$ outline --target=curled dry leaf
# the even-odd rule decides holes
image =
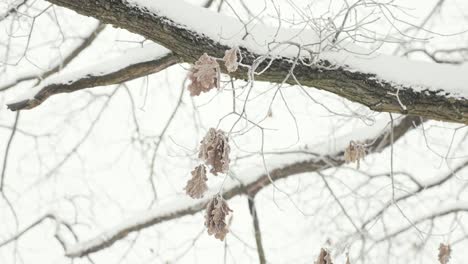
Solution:
[[[220,173],[228,172],[230,159],[229,158],[230,149],[228,139],[224,132],[224,131],[211,128],[209,130],[201,142],[199,153],[199,158],[203,160],[205,164],[211,167],[210,172],[216,175]]]
[[[317,260],[314,264],[333,264],[330,253],[327,249],[321,248],[321,250]]]
[[[191,82],[188,87],[188,89],[190,92],[191,96],[196,96],[203,92],[207,92],[212,89],[219,86],[219,65],[215,59],[204,53],[195,63],[190,72],[188,76]]]
[[[204,165],[199,165],[191,172],[192,176],[192,178],[188,181],[186,186],[184,189],[189,196],[195,199],[202,198],[208,187],[206,183],[207,182],[206,169]]]
[[[363,143],[351,141],[348,146],[345,150],[344,154],[344,158],[346,163],[355,162],[357,162],[357,168],[359,168],[360,164],[360,160],[364,158],[366,154],[366,147]]]
[[[450,258],[451,254],[451,249],[450,245],[446,245],[441,243],[439,247],[439,252],[438,257],[439,261],[441,264],[445,264],[449,263]]]
[[[223,58],[226,68],[228,72],[235,72],[238,68],[238,64],[237,59],[238,61],[237,54],[238,48],[236,47],[230,49],[225,51],[225,55]]]
[[[207,205],[205,215],[205,226],[207,227],[209,235],[214,235],[214,237],[223,241],[226,235],[229,231],[226,222],[226,217],[232,210],[228,206],[226,201],[222,197],[218,195],[219,196],[213,197]]]

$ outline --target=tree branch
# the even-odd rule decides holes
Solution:
[[[462,212],[468,212],[468,204],[459,203],[454,205],[447,207],[435,210],[429,214],[419,217],[410,223],[403,227],[402,227],[376,240],[377,243],[380,242],[384,241],[399,235],[404,232],[410,229],[416,225],[428,220],[431,220],[436,218],[445,216],[453,213]]]
[[[0,192],[3,192],[4,186],[5,177],[8,160],[9,155],[12,142],[13,142],[13,139],[17,130],[18,123],[19,119],[19,112],[17,112],[15,118],[12,129],[11,128],[11,133],[6,146],[5,151],[2,169],[0,179]]]
[[[120,225],[101,234],[92,239],[74,245],[67,250],[66,255],[70,257],[82,257],[109,247],[129,234],[154,225],[163,222],[194,214],[204,209],[206,204],[216,192],[205,194],[205,198],[198,200],[194,200],[186,196],[176,197],[176,204],[168,204],[148,213],[148,214],[129,219]],[[344,164],[343,154],[345,149],[333,154],[316,158],[291,163],[269,171],[269,176],[266,174],[260,175],[252,181],[241,184],[234,182],[230,185],[226,184],[224,186],[223,197],[227,200],[239,195],[246,194],[249,196],[253,196],[261,190],[271,184],[270,178],[274,181],[303,173],[321,171],[326,169]],[[419,126],[421,118],[417,117],[407,116],[396,125],[394,127],[394,140],[396,141],[415,126]],[[389,145],[390,141],[388,136],[389,130],[388,128],[375,138],[370,138],[364,141],[372,143],[368,152],[378,152]]]
[[[263,248],[262,239],[260,228],[257,211],[255,204],[255,197],[248,196],[248,204],[250,213],[252,217],[254,232],[257,248],[257,250],[259,258],[259,263],[261,264],[265,264],[266,260],[265,253]]]
[[[46,78],[53,74],[58,72],[65,68],[70,63],[80,54],[91,45],[95,41],[98,36],[105,28],[105,24],[100,22],[90,34],[86,37],[61,60],[55,66],[48,70],[40,74],[27,74],[16,78],[0,86],[0,91],[4,91],[9,89],[13,87],[22,82],[36,80],[38,84],[41,80]]]
[[[421,116],[426,118],[468,124],[468,99],[461,97],[450,97],[451,89],[433,89],[429,87],[421,89],[411,84],[396,84],[391,80],[385,80],[375,74],[363,72],[350,68],[345,64],[338,64],[330,59],[323,59],[312,66],[307,64],[307,58],[293,63],[292,57],[274,56],[270,65],[270,60],[262,60],[257,69],[269,69],[254,78],[258,80],[279,83],[283,83],[285,77],[293,69],[295,78],[289,78],[285,81],[290,84],[299,84],[324,90],[358,103],[368,106],[372,110],[382,112],[390,112]],[[130,2],[119,0],[108,1],[100,0],[84,0],[80,1],[68,0],[47,0],[50,2],[73,10],[81,14],[93,17],[143,36],[171,49],[178,56],[187,62],[193,62],[204,53],[221,58],[229,47],[225,44],[239,45],[243,54],[243,64],[252,66],[255,60],[265,54],[249,47],[243,39],[237,41],[226,41],[222,44],[204,32],[196,32],[191,29],[195,25],[187,25],[158,13],[159,6],[167,5],[166,1],[150,4],[146,7],[136,5],[134,0]],[[193,6],[190,12],[192,17],[198,12],[202,12],[200,19],[218,18],[207,10],[197,9]],[[238,78],[249,79],[247,68],[242,67],[233,76]],[[260,41],[265,41],[264,50],[268,51],[271,44],[278,44],[277,40],[272,37]],[[245,25],[234,20],[239,23],[226,24],[225,30],[235,27],[244,32]],[[411,67],[403,58],[389,57],[405,64],[409,70],[418,70],[419,66]],[[282,43],[290,48],[295,46],[301,50],[302,44],[289,43],[285,38]],[[443,66],[434,64],[432,70],[442,69]],[[297,32],[305,37],[314,32]],[[447,68],[443,68],[447,72],[453,72],[458,68]],[[422,76],[431,77],[431,73],[418,72]],[[342,56],[346,58],[355,54],[345,52]],[[177,1],[172,1],[175,5],[187,5]],[[225,17],[226,23],[233,22],[231,18]],[[246,28],[245,37],[251,34]],[[439,78],[449,78],[443,74]],[[453,80],[447,79],[446,85]],[[216,35],[213,30],[210,35]],[[218,36],[221,42],[223,37]],[[200,25],[200,20],[195,20]]]
[[[32,91],[11,103],[7,104],[9,109],[14,111],[18,110],[34,108],[46,100],[50,96],[61,93],[68,93],[83,89],[94,87],[121,83],[127,81],[154,73],[161,71],[179,62],[179,61],[170,51],[161,48],[156,45],[150,45],[140,48],[130,50],[125,54],[120,57],[103,61],[93,66],[90,66],[82,70],[68,74],[58,74],[43,82],[43,84],[37,87]]]

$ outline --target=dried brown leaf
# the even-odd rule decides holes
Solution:
[[[348,146],[345,150],[344,154],[344,158],[346,163],[355,162],[357,162],[357,166],[359,169],[360,161],[360,160],[364,158],[366,154],[366,148],[365,144],[358,142],[351,141]]]
[[[330,253],[327,249],[321,248],[321,250],[317,260],[314,264],[333,264]]]
[[[228,206],[226,201],[220,196],[215,196],[217,197],[213,197],[207,205],[205,215],[205,226],[207,227],[209,235],[214,235],[214,237],[223,241],[225,237],[229,231],[228,227],[226,223],[226,217],[232,210]]]
[[[188,89],[190,92],[191,96],[195,96],[199,95],[203,92],[207,92],[212,89],[220,86],[218,85],[219,79],[219,65],[215,59],[204,53],[195,63],[190,72],[188,76],[191,82],[188,87]]]
[[[205,164],[211,167],[210,172],[216,175],[220,173],[228,172],[230,159],[229,158],[230,149],[228,139],[224,132],[225,131],[210,128],[206,135],[200,143],[199,158],[203,160]]]
[[[208,180],[206,174],[206,169],[204,165],[199,165],[191,172],[192,176],[192,178],[188,181],[186,186],[184,189],[189,196],[195,199],[202,198],[204,194],[208,188],[206,181]]]
[[[441,243],[439,247],[439,251],[438,258],[440,263],[442,264],[446,264],[449,262],[451,255],[451,249],[450,245],[443,244]]]
[[[238,61],[237,54],[238,48],[236,47],[230,49],[225,51],[225,55],[223,58],[223,60],[225,63],[226,68],[228,72],[235,72],[238,68],[238,64],[237,59]]]

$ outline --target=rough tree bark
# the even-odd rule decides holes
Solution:
[[[304,86],[312,87],[330,92],[350,100],[367,106],[374,111],[399,113],[420,116],[431,119],[468,124],[468,99],[448,97],[444,91],[426,91],[418,92],[408,87],[403,87],[399,89],[388,82],[376,80],[373,74],[351,72],[339,67],[335,68],[312,67],[298,62],[294,69],[294,73],[298,80],[290,78],[285,82],[296,85],[298,81]],[[185,62],[193,62],[205,52],[212,56],[222,57],[225,50],[229,48],[206,36],[189,30],[185,27],[167,18],[155,14],[144,8],[132,6],[123,0],[47,0],[51,3],[71,9],[83,15],[93,17],[102,21],[127,30],[145,37],[173,51],[175,55]],[[260,75],[256,76],[256,80],[278,83],[282,83],[292,66],[291,58],[275,59],[267,71]],[[241,47],[244,57],[243,63],[250,64],[260,55]],[[232,75],[238,78],[247,79],[247,70],[242,68]],[[399,98],[406,107],[405,111],[394,94],[399,91]],[[21,107],[9,105],[11,109],[18,110],[29,107],[27,106]],[[330,62],[321,60],[321,65],[329,66]],[[259,67],[266,66],[267,62]]]

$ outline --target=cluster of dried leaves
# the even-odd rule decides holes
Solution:
[[[212,198],[207,205],[205,213],[205,226],[207,227],[209,235],[214,235],[214,237],[223,241],[226,235],[229,231],[228,226],[226,222],[226,218],[232,210],[228,206],[227,202],[219,195]]]
[[[198,96],[203,92],[207,92],[214,88],[220,88],[220,67],[216,59],[205,53],[195,62],[192,68],[188,75],[191,82],[188,87],[188,89],[190,92],[191,96]],[[228,72],[235,72],[238,67],[238,59],[237,57],[238,49],[239,48],[235,47],[226,51],[223,59],[226,68]]]
[[[205,164],[211,168],[210,172],[216,176],[220,173],[226,173],[229,169],[230,157],[229,159],[230,148],[228,138],[225,133],[225,132],[219,129],[210,128],[205,136],[200,143],[199,155],[197,156],[205,163],[198,166],[191,172],[192,178],[187,183],[184,189],[189,196],[195,199],[202,198],[208,188],[206,183],[208,179],[207,177]]]
[[[230,148],[228,138],[225,133],[225,132],[219,129],[210,128],[205,136],[200,143],[199,155],[197,156],[205,163],[199,165],[191,172],[192,176],[188,181],[184,189],[189,196],[195,199],[198,199],[203,197],[208,188],[207,183],[208,179],[206,165],[211,168],[210,172],[215,175],[219,173],[226,173],[229,169],[230,158],[229,160]],[[220,195],[216,195],[207,204],[205,215],[205,226],[207,227],[209,235],[213,235],[218,239],[223,240],[229,231],[226,222],[226,216],[232,211],[228,206],[225,200]]]
[[[229,169],[230,157],[229,159],[230,149],[228,138],[224,131],[218,129],[210,128],[205,136],[200,143],[199,155],[197,156],[205,163],[197,166],[191,173],[192,177],[188,181],[184,189],[189,196],[195,199],[198,199],[203,197],[208,188],[207,183],[208,180],[207,175],[206,166],[210,167],[210,172],[216,176],[220,173],[226,173]],[[198,96],[203,92],[207,92],[214,88],[219,88],[220,76],[220,67],[216,59],[204,53],[195,63],[188,76],[191,82],[188,87],[191,96]],[[229,231],[226,222],[226,216],[232,211],[228,206],[225,200],[218,194],[210,200],[207,205],[205,215],[205,226],[207,227],[209,235],[213,235],[218,239],[223,240]],[[238,68],[238,57],[237,59],[238,48],[236,47],[226,51],[223,59],[226,68],[228,72],[235,72]]]
[[[351,141],[348,146],[345,150],[344,154],[344,158],[346,163],[355,162],[357,162],[357,168],[359,168],[360,164],[360,160],[364,158],[366,154],[366,145],[362,143],[358,142]]]
[[[439,247],[439,251],[438,258],[440,263],[443,264],[448,264],[448,263],[450,259],[451,253],[451,249],[450,245],[443,244],[441,243]]]

